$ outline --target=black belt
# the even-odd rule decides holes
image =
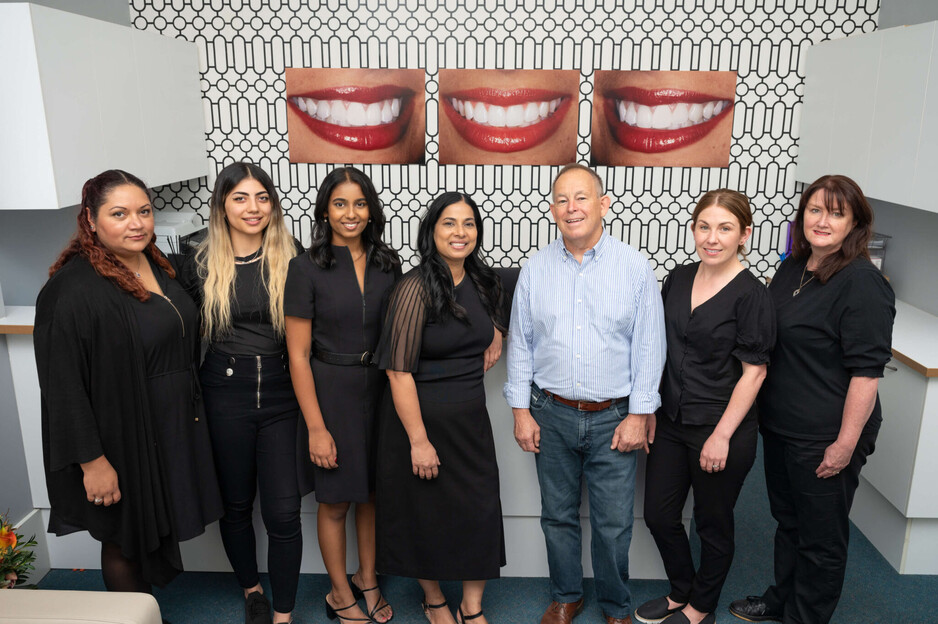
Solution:
[[[369,351],[348,354],[344,353],[334,353],[316,349],[313,353],[313,357],[323,362],[330,364],[344,366],[361,366],[366,367],[373,366],[373,353]]]
[[[556,401],[581,411],[593,412],[607,409],[613,405],[628,399],[628,397],[613,399],[600,402],[579,400],[579,401],[567,399],[549,391],[541,389],[546,395]]]

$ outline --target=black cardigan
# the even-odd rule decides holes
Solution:
[[[165,491],[148,400],[145,361],[130,294],[98,275],[85,258],[75,255],[45,285],[37,298],[34,341],[41,396],[44,463],[51,508],[49,530],[59,535],[87,529],[96,540],[120,543],[123,554],[141,562],[144,578],[157,585],[164,585],[183,569],[174,527],[169,493]],[[108,508],[87,502],[80,465],[104,454],[119,475],[122,500]]]

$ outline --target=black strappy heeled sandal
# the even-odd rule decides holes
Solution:
[[[432,623],[430,616],[430,610],[443,608],[449,606],[445,600],[441,603],[437,604],[430,604],[424,601],[420,603],[423,609],[426,619]]]
[[[467,620],[471,620],[476,619],[484,615],[484,611],[480,609],[480,611],[474,614],[470,615],[466,615],[462,612],[461,603],[457,611],[457,624],[464,624]]]
[[[340,615],[340,612],[345,611],[353,607],[358,606],[356,602],[341,608],[336,608],[329,604],[327,595],[324,599],[327,617],[331,620],[338,618],[341,622],[372,622],[371,618],[349,617]]]
[[[375,615],[382,610],[391,607],[391,606],[381,593],[380,598],[374,609],[367,613],[369,618],[377,624],[386,624],[394,618],[393,609],[391,616],[385,620],[380,621],[375,618]],[[349,580],[350,587],[356,600],[365,598],[365,593],[375,591],[380,591],[379,585],[369,588],[360,588],[354,581],[354,575]],[[366,607],[367,609],[367,600]]]

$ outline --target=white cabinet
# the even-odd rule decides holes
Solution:
[[[879,388],[883,412],[883,424],[877,439],[875,451],[862,471],[851,518],[872,543],[899,572],[910,574],[938,574],[938,499],[935,495],[935,479],[938,474],[938,453],[933,452],[938,445],[938,318],[898,301],[893,340],[894,358]]]
[[[806,56],[805,96],[801,112],[800,142],[796,180],[809,183],[824,174],[839,173],[854,178],[868,196],[938,213],[938,198],[933,191],[933,179],[938,168],[938,21],[913,26],[896,28],[821,43],[808,49]]]
[[[198,51],[195,44],[28,3],[0,3],[0,72],[4,77],[4,97],[0,99],[0,169],[12,183],[0,196],[0,209],[53,209],[78,204],[83,181],[108,168],[123,168],[153,186],[204,176],[209,173],[200,87]]]

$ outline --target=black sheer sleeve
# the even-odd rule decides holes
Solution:
[[[378,368],[404,372],[416,372],[419,360],[423,330],[426,322],[427,307],[425,301],[425,292],[419,269],[410,272],[395,285],[391,295],[381,337],[375,355]]]

